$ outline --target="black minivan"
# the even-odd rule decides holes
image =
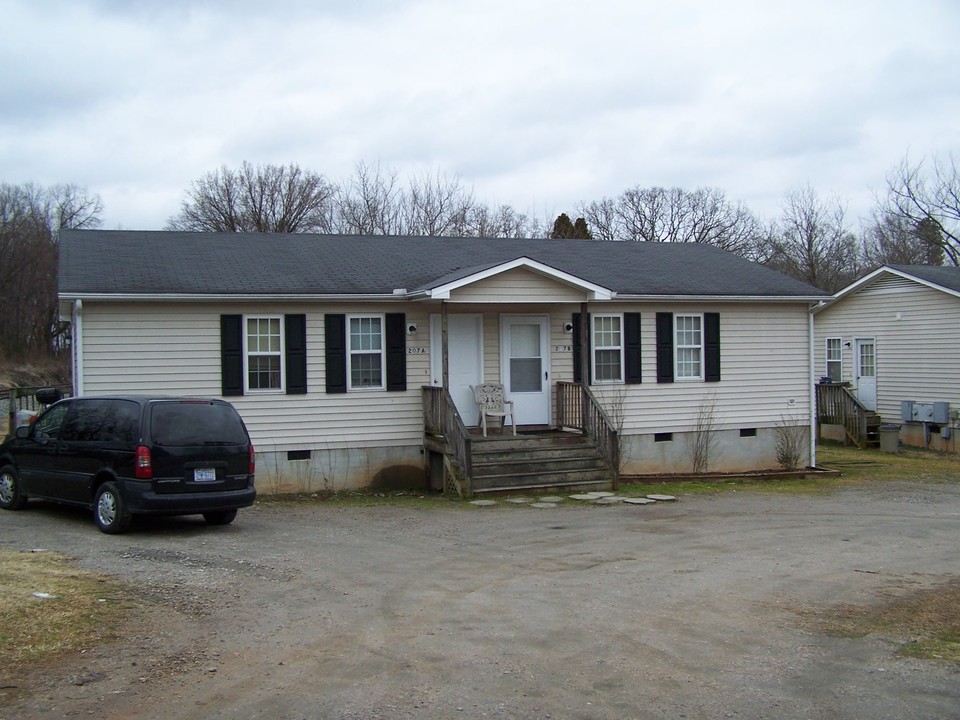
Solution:
[[[17,428],[15,435],[0,445],[0,509],[19,510],[30,497],[93,508],[96,522],[104,533],[120,533],[127,529],[133,514],[187,515],[202,514],[208,524],[224,525],[233,521],[239,508],[250,506],[257,495],[254,486],[255,454],[246,427],[232,404],[216,399],[116,396],[68,398],[54,403],[29,426]]]

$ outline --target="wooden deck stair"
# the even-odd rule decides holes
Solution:
[[[608,489],[612,488],[612,479],[596,447],[585,437],[575,432],[550,432],[482,437],[474,437],[472,460],[474,494],[556,488],[564,490]]]
[[[871,411],[865,411],[865,423],[866,431],[864,437],[864,444],[868,447],[880,447],[880,435],[879,428],[883,423],[880,415]]]

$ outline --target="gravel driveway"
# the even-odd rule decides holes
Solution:
[[[960,485],[885,484],[827,495],[799,496],[730,492],[644,507],[564,505],[550,511],[518,506],[429,508],[261,505],[243,511],[229,527],[211,528],[194,518],[144,522],[125,536],[99,534],[87,513],[37,504],[20,513],[0,513],[0,546],[21,550],[41,547],[74,556],[81,566],[118,576],[160,603],[121,643],[90,650],[40,675],[29,700],[0,697],[0,717],[188,718],[572,718],[621,720],[625,718],[960,718],[960,667],[894,657],[896,645],[886,638],[841,639],[818,634],[802,623],[799,615],[843,603],[871,605],[960,575]]]

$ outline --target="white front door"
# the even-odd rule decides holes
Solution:
[[[513,401],[517,425],[547,425],[550,421],[551,413],[549,371],[549,320],[548,316],[514,315],[501,315],[501,374],[507,399]]]
[[[875,411],[877,407],[876,351],[874,338],[864,339],[857,338],[855,344],[856,396],[860,403],[869,410]]]
[[[448,319],[448,351],[450,394],[465,425],[472,426],[476,424],[478,409],[470,386],[483,383],[482,315],[475,314],[449,314]],[[438,387],[442,386],[442,317],[438,314],[432,314],[430,318],[431,360],[431,384]]]

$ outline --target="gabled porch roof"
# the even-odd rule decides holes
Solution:
[[[524,256],[510,261],[469,268],[462,268],[410,293],[407,297],[416,298],[428,298],[434,300],[449,300],[453,291],[517,269],[527,270],[583,292],[585,300],[610,300],[617,294],[611,289],[584,279],[541,262]]]

